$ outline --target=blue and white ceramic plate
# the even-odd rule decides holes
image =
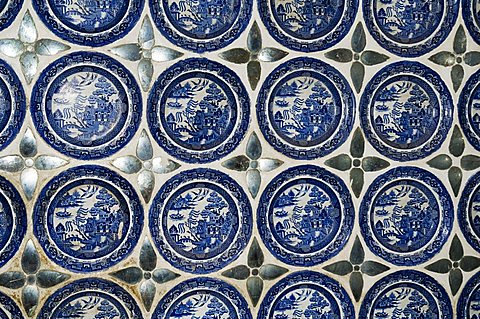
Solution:
[[[9,297],[6,295],[2,293],[0,293],[0,319],[24,319],[24,318],[21,311],[14,301]]]
[[[50,180],[40,193],[34,208],[33,217],[34,233],[48,257],[61,266],[74,272],[91,272],[106,269],[118,263],[131,253],[137,243],[143,228],[143,209],[138,196],[131,184],[125,179],[116,173],[104,167],[95,165],[86,165],[72,168],[61,173]]]
[[[462,192],[458,207],[458,222],[461,230],[469,244],[480,253],[480,173],[477,173],[469,179]]]
[[[378,256],[396,265],[409,266],[420,264],[430,259],[441,250],[449,235],[453,226],[454,214],[453,203],[447,190],[440,180],[433,174],[423,169],[415,167],[396,167],[377,177],[369,187],[363,198],[360,208],[359,221],[362,234],[368,247]]]
[[[278,152],[295,159],[309,160],[324,156],[332,152],[345,142],[351,131],[355,114],[355,97],[347,81],[340,72],[322,61],[310,58],[296,58],[282,64],[269,74],[260,91],[257,100],[257,117],[260,128],[265,138]]]
[[[268,319],[272,318],[279,319],[308,318],[355,318],[355,312],[354,307],[348,294],[342,286],[336,281],[320,273],[309,271],[300,271],[292,274],[284,278],[277,283],[268,291],[261,304],[257,319]]]
[[[258,6],[261,18],[268,31],[273,38],[283,45],[293,50],[308,52],[320,51],[330,47],[337,43],[344,38],[349,31],[355,19],[358,7],[358,0],[316,0],[312,1],[292,0],[258,0]]]
[[[91,52],[76,52],[60,58],[48,66],[41,74],[33,89],[31,101],[31,112],[34,123],[38,131],[45,141],[58,151],[68,156],[84,160],[97,159],[107,157],[118,151],[129,142],[135,133],[141,120],[142,112],[142,101],[141,92],[134,77],[127,68],[107,55]]]
[[[144,0],[110,0],[106,1],[62,0],[32,0],[33,7],[42,21],[51,31],[64,40],[80,45],[97,47],[109,44],[123,37],[132,30],[139,19],[144,6]]]
[[[172,289],[161,299],[152,316],[152,319],[189,318],[204,318],[227,319],[252,319],[248,304],[242,295],[232,286],[218,279],[203,277],[198,277],[186,281],[179,284]]]
[[[473,39],[479,44],[480,44],[480,0],[462,0],[462,9],[463,19],[468,30]]]
[[[23,0],[0,0],[0,30],[3,30],[10,26],[13,21],[14,21],[23,5]]]
[[[257,214],[257,226],[262,239],[266,246],[275,257],[287,264],[298,266],[311,266],[324,262],[339,253],[347,242],[353,228],[355,212],[348,188],[340,178],[324,169],[313,165],[304,165],[291,168],[279,174],[268,184],[260,199]]]
[[[1,176],[0,177],[0,267],[4,265],[14,256],[22,242],[27,229],[27,215],[25,205],[20,195],[16,189],[8,180]]]
[[[467,139],[476,150],[480,151],[480,71],[478,71],[472,75],[465,84],[459,97],[458,108],[458,112],[460,125]]]
[[[138,302],[125,290],[115,283],[99,278],[89,278],[75,281],[61,288],[53,293],[47,300],[38,314],[37,319],[52,319],[75,318],[107,318],[115,319],[119,318],[126,319],[143,319],[142,313],[138,306]]]
[[[373,285],[367,293],[362,303],[358,319],[407,318],[453,318],[453,311],[449,296],[445,290],[436,280],[429,276],[420,272],[413,270],[402,270],[394,273],[382,278]]]
[[[248,94],[240,78],[231,70],[219,63],[205,59],[192,58],[176,63],[159,76],[153,87],[148,100],[147,119],[150,130],[154,138],[167,153],[185,162],[194,163],[205,163],[217,160],[225,156],[235,149],[244,137],[249,124],[250,116],[250,103]]]
[[[219,171],[201,168],[182,172],[167,181],[161,188],[154,199],[149,214],[149,227],[154,241],[159,251],[166,260],[175,267],[184,271],[200,274],[209,273],[221,269],[237,258],[242,252],[250,238],[252,231],[252,210],[247,196],[239,184],[227,175]]]
[[[252,12],[253,0],[203,0],[195,1],[173,0],[149,0],[150,9],[154,22],[162,34],[166,38],[172,43],[185,49],[199,53],[217,50],[226,46],[239,37],[249,23]]]
[[[459,298],[457,305],[457,319],[475,319],[480,317],[480,273],[477,273],[467,282]]]
[[[367,85],[360,101],[360,115],[361,125],[367,138],[374,148],[382,154],[394,160],[401,161],[411,161],[426,157],[438,149],[444,141],[450,129],[453,117],[453,103],[449,90],[439,75],[429,68],[417,62],[404,62],[392,63],[380,70]]]
[[[4,61],[0,59],[0,150],[4,149],[17,135],[24,121],[26,110],[26,100],[24,90],[20,81],[14,70]]]
[[[403,57],[417,57],[431,51],[442,43],[448,36],[456,22],[459,9],[460,0],[411,0],[407,1],[399,0],[365,0],[363,4],[363,9],[364,19],[368,29],[372,36],[382,47],[391,52]]]

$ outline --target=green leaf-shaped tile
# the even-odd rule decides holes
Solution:
[[[327,271],[340,276],[344,276],[351,273],[353,271],[353,267],[351,263],[347,261],[339,261],[332,264],[328,265],[323,268]]]

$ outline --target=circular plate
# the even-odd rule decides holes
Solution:
[[[373,38],[384,48],[393,53],[403,57],[417,57],[431,51],[442,43],[447,37],[451,31],[457,19],[460,1],[456,0],[413,0],[409,1],[393,0],[365,0],[363,4],[363,12],[366,25]]]
[[[476,0],[462,0],[462,9],[463,19],[468,30],[473,39],[480,45],[480,1]]]
[[[469,179],[461,195],[458,208],[458,223],[466,239],[473,248],[480,252],[480,180],[480,173],[477,173]]]
[[[120,0],[98,1],[85,1],[75,0],[71,1],[59,0],[32,0],[33,7],[42,21],[51,31],[64,40],[81,45],[96,47],[107,45],[123,37],[132,30],[139,19],[143,10],[144,0]]]
[[[3,30],[10,26],[13,21],[14,21],[23,5],[23,0],[0,0],[0,30]]]
[[[99,271],[115,265],[131,253],[137,243],[143,228],[143,210],[138,195],[128,181],[116,173],[102,166],[90,165],[73,167],[53,178],[41,191],[34,208],[33,219],[34,233],[48,257],[64,268],[77,272],[86,272]]]
[[[249,23],[252,12],[252,0],[203,0],[195,1],[173,0],[149,0],[151,12],[154,22],[162,34],[172,43],[185,49],[200,53],[217,50],[225,47],[239,37]]]
[[[192,58],[176,63],[159,76],[153,87],[148,99],[147,119],[152,135],[163,149],[172,156],[189,163],[205,163],[217,160],[225,156],[235,149],[242,140],[249,125],[250,109],[249,96],[239,77],[231,70],[216,62],[205,59]]]
[[[396,265],[409,266],[420,264],[430,259],[441,250],[453,227],[454,213],[453,203],[447,190],[440,180],[430,172],[416,167],[397,167],[377,177],[369,187],[363,198],[360,208],[360,226],[362,234],[368,247],[378,256]]]
[[[453,318],[453,312],[449,296],[445,290],[436,280],[429,276],[418,271],[412,270],[402,270],[394,273],[382,278],[373,285],[367,293],[362,303],[358,319],[383,318]]]
[[[27,229],[27,217],[25,205],[20,195],[13,185],[7,180],[4,177],[0,176],[0,267],[4,265],[14,256],[23,240]]]
[[[353,228],[355,212],[348,188],[340,178],[322,168],[310,165],[304,165],[291,168],[276,176],[268,185],[262,194],[257,211],[257,226],[263,241],[272,254],[285,263],[298,266],[310,266],[318,264],[327,260],[339,253],[347,242]]]
[[[377,151],[394,160],[401,161],[410,161],[426,157],[438,149],[444,141],[452,124],[453,115],[453,105],[452,98],[447,87],[439,75],[428,67],[416,62],[404,62],[392,63],[380,70],[367,85],[360,101],[360,117],[361,125],[367,138]]]
[[[258,6],[261,18],[264,24],[272,37],[281,44],[293,50],[308,52],[320,51],[329,48],[344,38],[349,31],[355,18],[358,7],[358,0],[310,1],[282,0],[258,0]]]
[[[476,150],[480,150],[480,71],[476,71],[468,80],[463,88],[459,98],[458,107],[459,119],[460,125],[468,140],[472,144]]]
[[[209,273],[221,269],[239,256],[249,240],[252,232],[252,210],[247,196],[239,184],[227,175],[219,171],[208,169],[194,169],[177,174],[165,183],[154,198],[149,214],[149,227],[154,241],[163,257],[175,267],[184,271],[200,274]]]
[[[61,288],[53,293],[47,300],[41,309],[37,319],[85,318],[104,318],[143,319],[142,313],[136,302],[128,292],[118,285],[112,282],[98,278],[89,278],[75,281]]]
[[[248,304],[241,294],[232,286],[218,279],[202,277],[198,277],[182,282],[169,291],[160,301],[152,315],[152,319],[189,318],[204,318],[227,319],[252,319]]]
[[[4,294],[0,292],[0,319],[24,319],[24,318],[21,311],[14,301],[11,298]]]
[[[17,135],[24,121],[26,111],[25,94],[21,83],[18,77],[14,71],[5,61],[0,59],[0,150],[4,149]]]
[[[320,273],[309,271],[300,271],[292,274],[284,278],[274,285],[267,293],[261,304],[257,319],[284,318],[355,318],[355,313],[354,307],[348,294],[342,286],[336,281]]]
[[[103,158],[112,155],[128,143],[135,133],[141,120],[142,108],[142,101],[141,92],[133,76],[125,67],[115,60],[103,54],[90,52],[76,52],[69,55],[62,57],[51,64],[42,72],[33,89],[31,101],[31,111],[34,123],[38,131],[45,141],[58,151],[64,154],[78,159],[87,160]]]
[[[457,319],[472,319],[479,318],[480,314],[480,273],[476,273],[466,284],[462,291],[457,304]]]
[[[355,97],[347,81],[340,72],[324,62],[310,58],[296,58],[282,64],[269,74],[260,91],[257,101],[257,117],[261,131],[266,139],[278,152],[295,159],[309,160],[324,156],[332,152],[345,142],[351,131],[355,115]]]

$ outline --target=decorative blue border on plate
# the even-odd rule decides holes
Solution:
[[[437,305],[439,307],[440,317],[438,318],[453,318],[453,311],[450,299],[444,288],[435,279],[428,275],[415,270],[401,270],[380,279],[369,289],[365,296],[361,306],[358,318],[361,319],[372,318],[371,307],[377,297],[387,288],[391,285],[401,282],[410,282],[422,286],[436,299]]]
[[[54,14],[51,9],[48,0],[32,0],[33,7],[39,17],[49,30],[62,39],[83,46],[100,47],[111,43],[125,36],[131,31],[138,21],[143,11],[144,3],[145,0],[129,0],[129,6],[125,17],[111,29],[98,33],[84,33],[71,29],[63,24]]]
[[[214,38],[205,40],[189,38],[177,30],[171,24],[165,14],[163,6],[163,0],[149,0],[150,12],[155,24],[162,35],[170,42],[184,49],[199,53],[214,51],[226,47],[240,36],[246,28],[249,23],[252,14],[253,0],[240,0],[241,6],[240,11],[235,22],[232,27],[221,35]]]
[[[148,98],[147,107],[147,120],[150,131],[152,135],[157,142],[169,155],[188,163],[209,163],[224,157],[234,150],[240,143],[243,139],[249,126],[250,116],[250,102],[248,93],[241,80],[235,72],[221,64],[204,58],[190,58],[179,62],[170,67],[158,77],[152,88]],[[174,79],[183,74],[195,71],[205,71],[213,73],[221,80],[227,83],[237,99],[237,117],[234,131],[230,133],[229,137],[219,145],[212,149],[204,151],[199,151],[191,150],[181,147],[170,139],[161,124],[159,103],[167,87]]]
[[[51,316],[60,303],[67,298],[75,294],[87,291],[94,291],[106,294],[121,302],[128,312],[136,319],[142,319],[143,317],[142,313],[135,300],[125,289],[113,282],[99,278],[88,278],[84,279],[81,279],[74,281],[63,287],[57,290],[48,298],[38,314],[37,319],[51,319]]]
[[[0,192],[10,204],[10,207],[12,215],[12,219],[14,228],[10,230],[10,235],[6,246],[0,249],[0,267],[6,264],[16,253],[18,251],[27,230],[27,214],[24,202],[21,196],[12,183],[2,176],[0,176]]]
[[[224,296],[226,298],[231,302],[230,312],[231,318],[242,319],[252,319],[252,317],[249,306],[244,298],[234,287],[227,283],[218,279],[203,277],[196,277],[182,282],[174,287],[161,299],[152,315],[152,319],[168,319],[172,317],[165,317],[172,303],[176,301],[182,294],[197,290],[201,290],[205,292],[212,291]],[[236,310],[236,317],[233,317],[231,311]]]
[[[374,15],[372,11],[373,1],[377,0],[364,0],[363,5],[363,18],[367,27],[367,28],[372,36],[379,45],[388,51],[402,57],[419,57],[431,51],[440,45],[447,38],[456,22],[458,17],[460,2],[459,0],[439,0],[449,2],[443,5],[447,6],[442,13],[443,15],[441,23],[437,28],[437,31],[432,33],[427,40],[423,40],[420,44],[404,45],[393,41],[383,34],[383,32],[377,27]]]
[[[7,315],[9,316],[4,318],[8,319],[24,319],[24,317],[20,309],[14,301],[8,296],[1,292],[0,293],[0,317],[3,318],[2,315]],[[5,313],[6,310],[9,313]]]
[[[366,86],[362,95],[359,108],[361,126],[367,139],[374,148],[383,155],[397,161],[403,162],[417,160],[428,156],[440,148],[440,147],[445,140],[451,127],[453,119],[453,100],[448,88],[438,73],[420,63],[411,61],[400,61],[386,66],[376,73]],[[371,102],[379,86],[392,77],[401,74],[409,74],[421,78],[434,89],[438,95],[440,111],[440,118],[435,132],[431,138],[421,147],[409,150],[400,150],[384,144],[377,136],[372,126],[370,115]]]
[[[354,21],[358,10],[359,2],[358,0],[345,0],[345,8],[341,20],[327,35],[315,40],[302,40],[289,35],[277,25],[277,23],[272,19],[273,15],[270,9],[271,0],[257,0],[257,4],[260,16],[269,33],[277,42],[290,49],[303,52],[314,52],[324,50],[331,47],[341,41],[349,32]]]
[[[473,194],[478,187],[480,187],[480,172],[477,172],[476,174],[469,178],[462,192],[458,205],[458,223],[461,230],[465,238],[470,245],[478,252],[480,252],[480,239],[475,233],[472,227],[469,214],[470,212],[470,202]]]
[[[385,260],[393,264],[400,266],[412,266],[420,264],[430,259],[441,250],[448,238],[453,226],[454,218],[454,207],[448,191],[440,180],[433,174],[421,168],[404,166],[394,168],[376,178],[370,185],[363,197],[359,210],[359,221],[360,229],[366,244],[373,253]],[[415,252],[409,253],[397,253],[386,250],[376,239],[370,228],[370,212],[371,206],[377,195],[379,190],[392,181],[406,179],[414,180],[428,186],[430,190],[438,196],[437,202],[441,208],[439,215],[439,224],[436,228],[436,233],[430,241],[428,245],[423,247]]]
[[[5,29],[9,27],[16,18],[23,5],[24,0],[6,0],[7,2],[5,6],[5,7],[0,14],[0,31]]]
[[[24,90],[20,80],[15,72],[9,64],[5,61],[0,59],[0,81],[3,81],[5,85],[9,90],[11,102],[10,118],[8,120],[4,129],[0,133],[0,151],[10,144],[17,135],[24,121],[26,114],[26,99]]]
[[[144,218],[142,205],[138,196],[133,187],[127,180],[110,169],[97,165],[84,165],[71,168],[59,174],[49,181],[41,191],[35,204],[33,211],[33,232],[48,257],[58,265],[74,272],[86,273],[104,270],[118,263],[131,254],[136,245],[143,230],[143,224]],[[47,226],[48,219],[47,215],[51,201],[59,190],[67,184],[85,178],[96,179],[105,181],[113,185],[121,192],[125,199],[129,203],[130,213],[130,223],[128,232],[125,239],[118,248],[104,257],[91,260],[85,260],[71,257],[64,252],[51,240]]]
[[[457,310],[457,319],[470,319],[469,312],[470,299],[472,295],[477,291],[477,295],[480,288],[480,273],[475,273],[469,280],[465,285],[459,297],[456,310]]]
[[[300,57],[293,59],[283,63],[272,71],[267,77],[260,90],[257,99],[256,111],[258,124],[267,142],[277,151],[291,158],[302,160],[309,160],[328,155],[345,142],[349,135],[352,129],[355,116],[355,96],[344,76],[332,66],[317,59]],[[342,117],[336,129],[336,132],[328,139],[317,146],[300,149],[288,144],[275,133],[269,122],[268,107],[271,91],[274,87],[276,83],[291,72],[301,70],[319,73],[332,81],[338,91],[342,101]]]
[[[224,173],[217,170],[202,168],[184,171],[174,176],[164,183],[153,200],[149,212],[149,227],[152,238],[160,253],[166,261],[176,268],[188,272],[198,274],[207,274],[221,269],[238,258],[243,251],[251,236],[253,225],[252,209],[248,197],[240,185],[230,177]],[[162,229],[162,214],[169,197],[173,193],[181,186],[195,182],[202,183],[202,181],[213,183],[224,188],[237,203],[237,211],[239,215],[239,228],[235,238],[228,248],[218,255],[207,260],[203,260],[197,261],[177,255],[173,252],[173,248],[168,243]]]
[[[339,309],[341,309],[341,314],[335,314],[340,318],[355,318],[355,310],[352,302],[346,290],[335,280],[327,276],[317,272],[309,271],[300,271],[291,274],[282,279],[269,289],[264,298],[260,306],[257,319],[268,319],[272,318],[272,314],[270,312],[270,308],[274,303],[279,294],[283,292],[284,290],[295,286],[296,285],[309,284],[318,286],[326,290],[334,296],[337,300],[328,300],[331,302],[336,302]]]
[[[458,105],[458,115],[461,128],[470,144],[478,151],[480,151],[480,137],[472,128],[469,116],[468,116],[470,100],[475,89],[480,90],[480,69],[468,79],[463,88],[459,96]]]
[[[41,137],[51,146],[58,151],[66,155],[77,159],[86,160],[98,159],[110,156],[122,149],[132,139],[140,124],[142,115],[142,93],[132,73],[124,66],[114,59],[102,53],[90,52],[75,52],[57,59],[43,70],[33,88],[32,92],[30,108],[33,122]],[[51,84],[55,79],[57,75],[62,73],[70,68],[83,65],[88,66],[93,65],[104,69],[121,82],[128,97],[128,104],[127,109],[130,113],[121,133],[115,139],[96,147],[87,147],[81,148],[78,146],[69,144],[58,136],[51,128],[45,115],[45,97]]]
[[[344,182],[339,177],[320,167],[312,165],[302,165],[287,169],[278,175],[267,185],[260,198],[257,210],[257,227],[260,235],[267,249],[278,259],[287,264],[297,266],[313,266],[321,263],[331,258],[336,255],[343,249],[351,234],[354,225],[355,213],[353,203],[348,189]],[[341,215],[341,224],[334,239],[324,247],[318,251],[303,255],[300,254],[296,255],[290,251],[284,248],[274,240],[272,233],[269,227],[268,216],[271,200],[279,188],[284,184],[292,180],[297,179],[308,178],[307,177],[320,180],[326,184],[337,196],[342,208]]]
[[[468,31],[471,36],[477,44],[480,44],[480,26],[478,21],[477,23],[473,20],[475,20],[473,9],[473,1],[476,1],[474,0],[462,0],[462,16]],[[480,4],[479,7],[480,9]]]

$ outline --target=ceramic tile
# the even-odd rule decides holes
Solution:
[[[480,309],[480,0],[0,0],[0,318],[14,319],[230,319],[404,319],[479,319]]]

